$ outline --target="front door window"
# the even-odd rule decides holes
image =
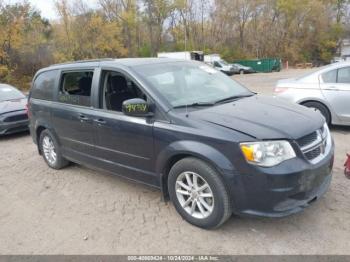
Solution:
[[[102,82],[101,80],[102,85],[101,87],[102,91],[101,102],[101,108],[113,111],[122,112],[122,105],[124,101],[135,98],[139,98],[143,99],[147,102],[147,98],[146,96],[135,83],[126,76],[116,72],[108,71],[104,71],[102,74]]]

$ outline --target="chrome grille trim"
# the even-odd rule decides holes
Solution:
[[[297,140],[298,145],[302,148],[307,145],[311,142],[315,140],[316,140],[317,136],[317,132],[315,131],[310,134],[303,137]]]
[[[313,150],[314,149],[320,146],[320,145],[323,141],[321,134],[321,132],[322,131],[318,130],[316,132],[316,139],[310,143],[302,147],[301,146],[301,151],[302,149],[303,153],[306,153]]]
[[[298,145],[299,145],[302,152],[308,161],[314,164],[315,164],[321,161],[329,152],[330,151],[332,142],[331,141],[331,136],[328,127],[325,125],[320,129],[312,133],[297,140]],[[304,144],[305,141],[311,141],[307,144]],[[313,138],[313,140],[311,139],[309,138]]]

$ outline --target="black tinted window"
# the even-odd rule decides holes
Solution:
[[[62,74],[59,96],[59,101],[65,103],[80,105],[85,106],[91,106],[91,91],[93,75],[92,71],[84,71],[79,72],[71,72]]]
[[[324,83],[336,83],[337,81],[337,70],[333,70],[322,74],[322,78]]]
[[[41,73],[35,80],[31,94],[32,97],[34,98],[46,100],[52,100],[53,96],[53,92],[57,75],[57,70],[52,70],[54,71],[49,71]]]
[[[350,67],[345,67],[347,68],[342,68],[338,69],[338,83],[344,83],[349,84],[350,82]]]
[[[109,71],[103,71],[101,84],[100,91],[101,95],[100,96],[100,100],[102,103],[101,107],[108,110],[116,111],[121,112],[122,110],[122,106],[123,102],[130,99],[139,98],[143,99],[147,102],[147,97],[138,87],[134,82],[127,77],[117,72]]]
[[[221,68],[222,67],[218,62],[214,62],[214,66],[217,67]]]

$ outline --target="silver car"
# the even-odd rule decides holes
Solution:
[[[279,80],[274,91],[276,96],[308,107],[320,112],[325,118],[328,124],[345,125],[350,125],[350,62],[340,62],[323,67],[316,71],[295,79]]]
[[[234,73],[239,74],[251,73],[255,73],[255,70],[252,69],[252,67],[244,66],[240,64],[234,63],[235,64],[231,64],[233,69]]]

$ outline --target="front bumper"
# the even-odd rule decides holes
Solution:
[[[29,120],[24,120],[20,121],[5,123],[0,123],[0,135],[6,135],[21,132],[27,131],[29,129],[28,124],[29,126]]]
[[[321,161],[317,164],[313,165],[303,159],[297,158],[285,162],[273,168],[268,168],[254,167],[256,171],[251,174],[241,174],[235,175],[231,184],[231,193],[233,208],[233,212],[238,215],[247,216],[281,217],[302,211],[306,207],[324,195],[329,187],[331,182],[334,157],[334,149],[333,145],[330,153]]]
[[[235,72],[231,70],[232,71],[222,70],[220,71],[224,73],[229,76],[230,76],[234,75]]]

